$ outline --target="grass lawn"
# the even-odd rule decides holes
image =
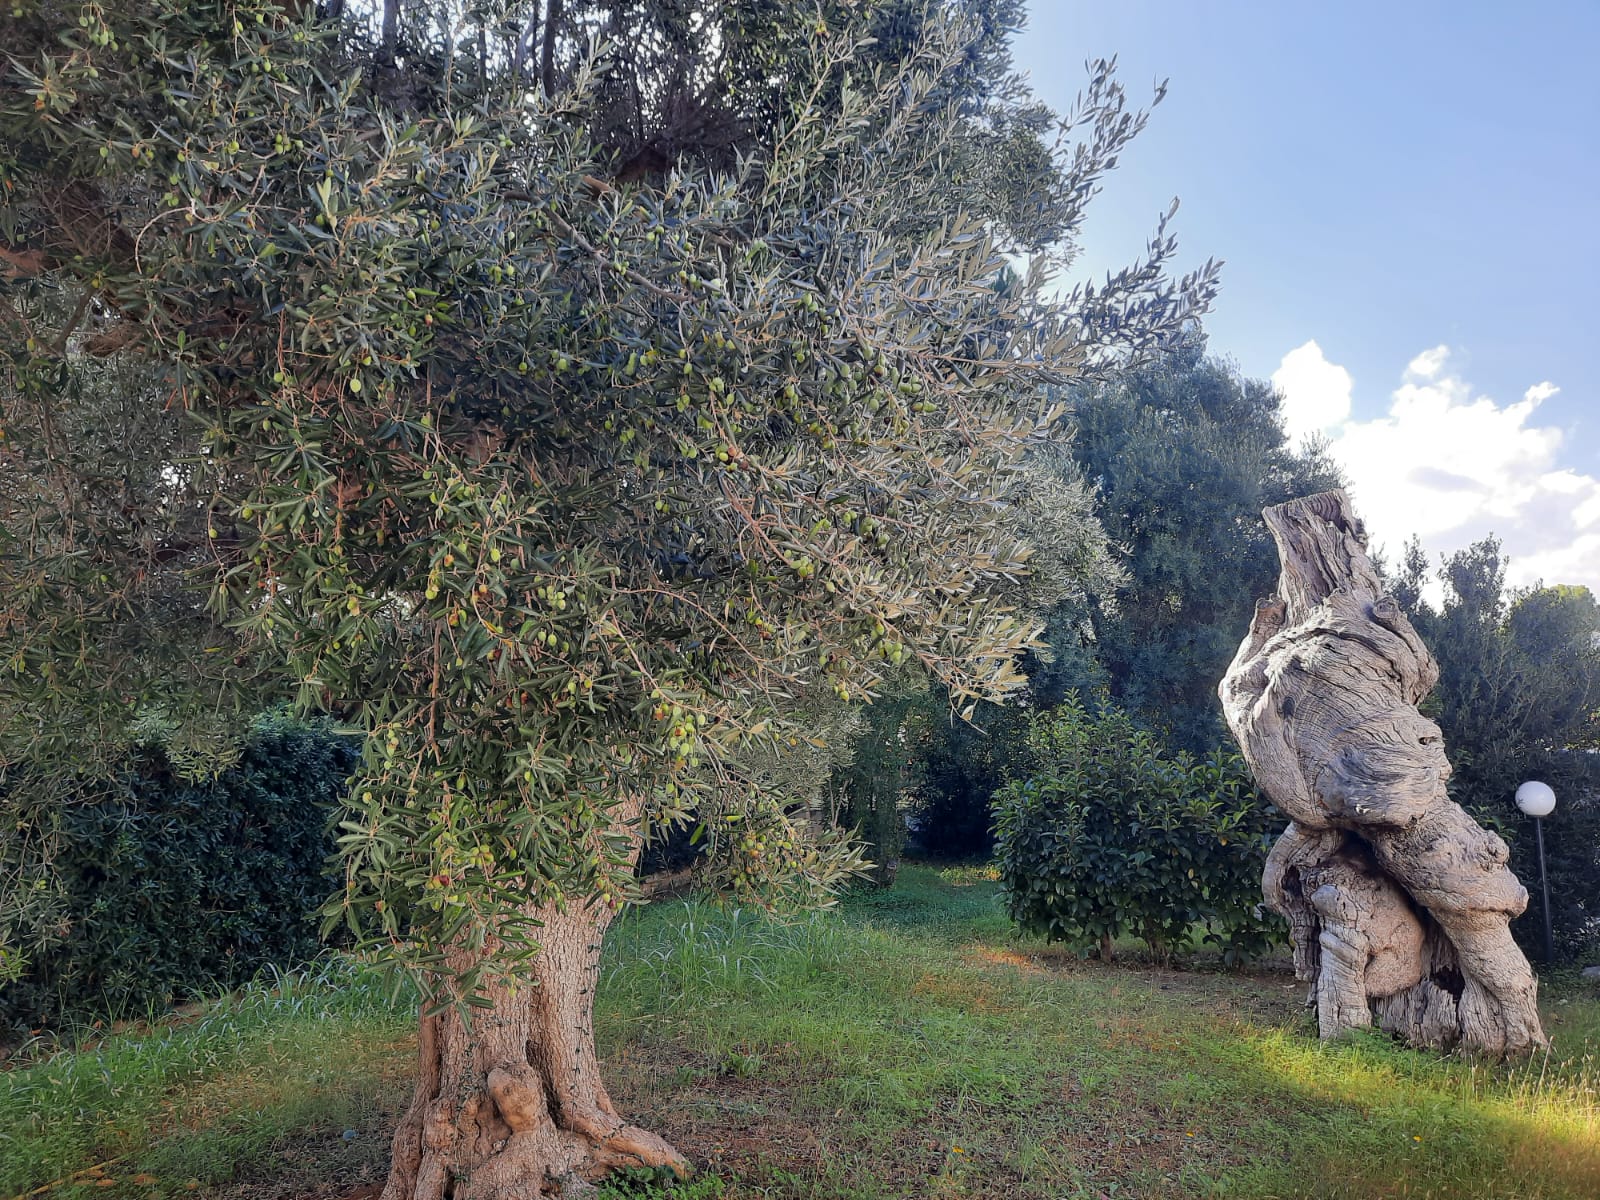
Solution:
[[[682,902],[661,903],[618,924],[598,1014],[612,1095],[633,1119],[666,1135],[703,1170],[674,1194],[684,1200],[1119,1197],[1493,1198],[1597,1200],[1600,1185],[1600,994],[1574,978],[1547,983],[1543,1007],[1553,1052],[1507,1068],[1407,1051],[1377,1036],[1325,1047],[1285,966],[1226,973],[1203,963],[1167,970],[1133,960],[1110,967],[1010,935],[989,882],[973,874],[908,868],[892,891],[852,897],[840,911],[786,923]],[[187,1022],[125,1032],[0,1073],[0,1200],[47,1187],[50,1197],[336,1197],[381,1180],[390,1125],[406,1100],[413,1049],[411,1001],[352,963],[334,960],[304,978],[272,980]]]

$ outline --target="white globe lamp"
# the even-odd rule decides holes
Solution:
[[[1529,781],[1520,785],[1515,794],[1515,801],[1520,810],[1526,815],[1538,818],[1547,817],[1555,808],[1555,793],[1547,784],[1537,781]]]

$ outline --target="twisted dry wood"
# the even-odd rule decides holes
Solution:
[[[594,1045],[592,1011],[602,937],[612,915],[605,906],[572,904],[540,911],[542,929],[531,982],[518,988],[500,982],[483,988],[469,1025],[455,1008],[423,1017],[419,1041],[419,1075],[413,1099],[394,1136],[390,1174],[382,1200],[527,1200],[593,1194],[588,1182],[616,1167],[669,1167],[683,1176],[689,1167],[670,1143],[620,1118],[601,1080]],[[457,955],[456,968],[471,966],[464,955]]]
[[[503,980],[482,986],[470,1023],[456,1007],[422,1017],[419,1041],[419,1072],[413,1098],[394,1135],[389,1178],[380,1200],[542,1200],[595,1194],[591,1182],[615,1168],[669,1168],[681,1177],[690,1173],[687,1161],[662,1137],[626,1122],[618,1113],[600,1077],[593,1032],[593,1007],[603,938],[615,913],[606,903],[571,901],[529,910],[539,928],[538,949],[520,987]],[[459,948],[450,955],[450,966],[459,976],[503,951],[502,943],[491,933],[477,950]],[[638,859],[640,800],[628,799],[617,805],[615,831],[629,838],[630,861]]]
[[[1507,866],[1507,846],[1446,797],[1449,769],[1439,728],[1416,708],[1437,680],[1437,666],[1398,605],[1387,595],[1365,549],[1364,531],[1343,492],[1333,490],[1270,508],[1263,514],[1279,548],[1282,569],[1277,595],[1258,602],[1252,626],[1219,688],[1224,713],[1260,788],[1293,822],[1272,850],[1262,881],[1267,903],[1290,921],[1297,974],[1310,982],[1323,1038],[1376,1022],[1414,1045],[1463,1046],[1501,1055],[1544,1043],[1532,970],[1509,934],[1508,922],[1526,908],[1527,894]]]

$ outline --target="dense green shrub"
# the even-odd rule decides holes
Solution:
[[[995,796],[996,847],[1009,914],[1025,930],[1111,956],[1113,939],[1126,933],[1139,937],[1161,958],[1198,937],[1222,949],[1226,962],[1237,962],[1265,951],[1279,935],[1280,924],[1259,908],[1261,871],[1271,835],[1282,822],[1256,792],[1237,755],[1217,753],[1198,763],[1186,754],[1168,757],[1154,737],[1116,709],[1093,717],[1075,696],[1035,718],[1029,737],[1035,765],[1031,777],[1009,783]]]
[[[60,889],[57,941],[33,957],[21,977],[0,989],[0,1031],[88,1018],[135,1015],[180,997],[245,981],[266,963],[304,961],[320,948],[314,914],[334,886],[328,874],[331,815],[360,752],[354,740],[324,729],[267,720],[254,726],[236,762],[211,780],[195,781],[174,766],[173,755],[151,745],[132,751],[119,778],[85,790],[83,799],[46,812]]]

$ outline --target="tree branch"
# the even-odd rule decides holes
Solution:
[[[555,67],[554,56],[558,25],[563,13],[563,0],[548,0],[548,8],[543,35],[541,70],[541,80],[544,93],[547,97],[554,97],[556,89]]]
[[[7,275],[11,278],[36,277],[48,268],[50,260],[43,250],[18,250],[0,243],[0,261],[6,264],[8,268]]]
[[[520,80],[527,64],[528,54],[539,23],[540,9],[536,3],[532,11],[518,36],[512,60],[512,72],[513,78]]]

